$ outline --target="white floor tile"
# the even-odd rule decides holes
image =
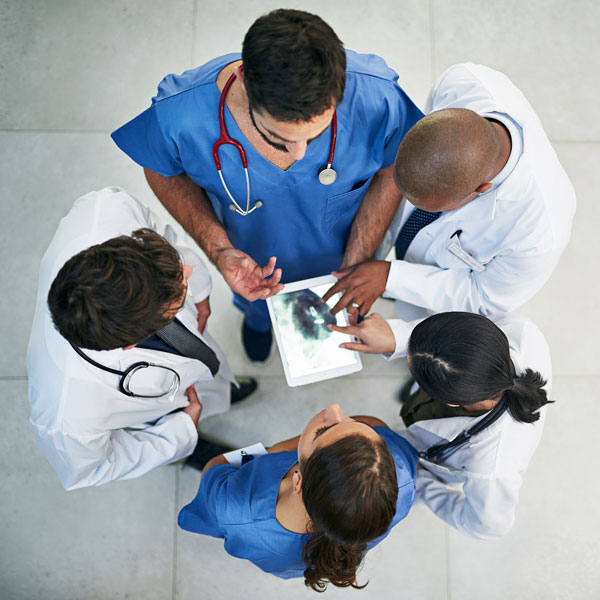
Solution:
[[[549,407],[543,439],[525,475],[515,526],[506,538],[493,542],[484,542],[467,539],[453,530],[450,537],[449,557],[450,597],[465,600],[477,600],[484,598],[491,600],[530,600],[534,598],[558,598],[568,600],[580,600],[600,597],[600,550],[598,539],[600,520],[596,499],[600,493],[600,481],[597,476],[600,466],[600,460],[594,448],[600,411],[598,388],[600,378],[560,377],[554,383],[554,397],[559,401]]]
[[[484,64],[506,73],[524,93],[538,114],[550,138],[554,140],[600,141],[600,109],[597,102],[600,82],[593,74],[600,72],[600,41],[595,32],[600,16],[600,5],[593,0],[568,3],[558,0],[532,0],[525,2],[510,0],[483,3],[476,0],[431,0],[433,28],[434,77],[438,76],[450,65],[467,61]]]
[[[75,0],[44,2],[25,0],[18,2],[2,2],[3,17],[0,21],[0,54],[4,57],[0,73],[0,129],[88,130],[113,130],[149,106],[159,81],[168,73],[179,72],[191,67],[193,0],[171,0],[167,3],[160,2],[105,0],[101,2],[82,2]]]
[[[571,179],[576,191],[578,205],[575,217],[571,240],[556,270],[547,284],[536,296],[519,311],[533,319],[545,334],[551,350],[554,375],[599,375],[597,340],[600,330],[598,319],[600,308],[600,281],[597,276],[600,259],[600,237],[597,230],[600,219],[600,206],[597,199],[600,182],[600,173],[597,167],[600,162],[600,144],[560,143],[555,145],[560,159]]]
[[[0,547],[0,597],[12,600],[62,600],[139,598],[162,600],[170,597],[172,585],[175,482],[175,467],[164,467],[140,479],[113,483],[96,488],[65,492],[38,447],[28,426],[29,408],[26,398],[26,381],[4,381],[0,382],[0,402],[3,417],[0,423],[0,497],[0,521],[2,525],[2,543]]]

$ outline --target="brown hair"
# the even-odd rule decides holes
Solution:
[[[328,446],[317,449],[306,460],[301,460],[302,484],[302,499],[312,522],[310,529],[311,537],[305,545],[303,551],[305,585],[320,592],[325,590],[328,582],[339,587],[364,588],[356,582],[356,572],[362,561],[369,542],[386,533],[395,515],[398,490],[395,462],[384,441],[355,434],[343,438]]]
[[[133,232],[131,236],[120,236],[82,251],[68,260],[58,273],[51,286],[48,297],[48,304],[54,324],[62,336],[78,347],[96,350],[105,350],[128,346],[142,341],[169,323],[175,314],[169,310],[175,302],[183,301],[184,288],[182,265],[178,252],[159,234],[149,229],[140,229]]]
[[[329,25],[316,15],[303,11],[288,9],[277,9],[261,17],[250,27],[243,41],[242,54],[244,81],[250,107],[260,112],[265,111],[277,120],[290,122],[307,121],[342,102],[346,80],[346,57],[342,43]]]

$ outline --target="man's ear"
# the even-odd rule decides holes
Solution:
[[[490,182],[486,182],[481,184],[476,188],[475,192],[479,194],[482,194],[486,192],[492,187],[492,183]]]
[[[239,64],[235,69],[234,72],[236,76],[237,79],[243,84],[244,84],[243,64]]]
[[[299,469],[295,470],[292,477],[293,491],[294,494],[301,494],[302,490],[302,477],[301,473]]]

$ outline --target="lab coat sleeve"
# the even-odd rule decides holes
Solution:
[[[558,248],[538,254],[511,254],[497,255],[487,264],[482,272],[478,273],[468,268],[441,268],[436,266],[412,263],[404,260],[392,261],[388,278],[385,295],[435,312],[458,311],[474,312],[484,315],[513,311],[533,297],[549,278],[559,259],[562,249]]]
[[[114,480],[136,478],[156,468],[181,459],[191,454],[195,447],[198,435],[193,422],[187,414],[180,411],[166,415],[153,424],[144,429],[119,429],[96,435],[77,435],[61,434],[60,438],[54,437],[50,434],[41,436],[41,446],[50,452],[45,452],[56,471],[63,486],[67,491],[90,486],[97,486]]]
[[[137,163],[143,167],[156,172],[165,177],[172,177],[184,172],[178,148],[174,140],[170,139],[164,134],[160,125],[157,105],[153,105],[136,117],[112,133],[111,137],[118,147]]]
[[[393,353],[389,353],[381,355],[387,360],[392,360],[398,358],[405,357],[407,353],[407,345],[412,331],[417,324],[423,320],[423,319],[407,322],[400,319],[392,319],[386,321],[392,330],[395,341],[395,349]]]
[[[521,476],[517,474],[489,477],[475,473],[462,472],[467,478],[462,488],[458,483],[447,483],[425,468],[418,471],[416,482],[416,494],[437,516],[468,537],[485,540],[491,540],[500,538],[507,534],[514,522],[516,508],[518,501],[518,492],[522,482]]]

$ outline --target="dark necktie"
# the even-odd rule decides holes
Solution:
[[[443,213],[441,212],[430,212],[424,211],[416,207],[403,226],[399,233],[395,244],[396,252],[396,258],[402,261],[410,244],[416,235],[420,230],[434,221]]]
[[[176,318],[172,322],[152,336],[138,345],[139,347],[164,351],[199,360],[208,367],[214,377],[217,372],[220,365],[219,361],[214,351],[204,342],[198,337],[193,334],[180,322]]]

